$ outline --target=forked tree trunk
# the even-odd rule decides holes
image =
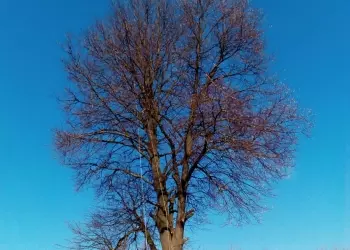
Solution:
[[[173,225],[173,220],[170,210],[166,203],[167,214],[164,214],[164,210],[159,209],[156,216],[157,223],[157,227],[160,235],[160,239],[162,250],[182,250],[185,242],[184,236],[185,216],[185,204],[183,199],[179,198],[178,203],[177,210],[178,208],[177,214],[176,225]],[[162,204],[161,202],[168,199],[168,195],[161,195],[159,199],[159,203]]]
[[[152,90],[151,88],[145,91],[148,98],[144,103],[145,104],[147,117],[145,125],[147,128],[147,132],[149,140],[148,149],[151,155],[151,162],[154,186],[154,189],[158,196],[157,201],[159,206],[155,216],[156,224],[160,237],[160,242],[163,250],[182,250],[184,243],[185,208],[185,196],[182,187],[179,187],[179,190],[177,211],[176,226],[173,225],[174,218],[169,209],[169,200],[168,191],[166,185],[166,178],[162,172],[160,165],[160,161],[158,151],[157,128],[157,124],[158,108],[153,98]],[[148,82],[152,82],[150,79]]]
[[[160,233],[160,238],[162,249],[163,250],[181,250],[183,249],[184,241],[184,237],[183,239],[184,234],[184,230],[179,228],[180,229],[176,228],[172,234],[167,230]]]

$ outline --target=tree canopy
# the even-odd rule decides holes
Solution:
[[[67,56],[64,62],[71,83],[62,101],[67,117],[67,126],[56,131],[56,147],[61,154],[64,163],[75,170],[78,187],[93,186],[103,203],[84,228],[74,227],[76,236],[74,249],[120,249],[144,244],[151,249],[182,249],[186,242],[185,229],[189,223],[203,223],[206,215],[214,210],[226,215],[229,222],[242,223],[255,219],[264,208],[260,199],[270,194],[272,183],[286,176],[292,166],[298,135],[309,127],[307,116],[300,111],[289,90],[270,73],[268,65],[269,59],[265,52],[261,11],[254,8],[245,0],[128,0],[115,4],[113,15],[92,27],[78,40],[69,39],[66,49]]]

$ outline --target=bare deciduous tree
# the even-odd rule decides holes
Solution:
[[[67,48],[66,70],[73,84],[67,91],[66,97],[63,101],[68,120],[68,128],[56,132],[56,145],[66,164],[76,170],[78,186],[91,185],[96,188],[105,206],[98,214],[100,226],[89,224],[85,231],[76,231],[79,239],[88,244],[108,238],[106,249],[116,249],[121,242],[138,245],[142,237],[150,249],[158,249],[161,243],[162,249],[182,249],[185,242],[185,227],[189,222],[199,218],[211,211],[220,211],[228,216],[228,220],[239,223],[249,221],[263,210],[260,198],[270,194],[271,183],[285,176],[292,164],[298,134],[308,127],[307,119],[299,111],[287,88],[269,75],[261,27],[261,13],[250,6],[246,0],[128,0],[116,5],[113,15],[106,22],[98,23],[88,31],[80,43],[69,41]],[[103,249],[97,243],[88,249]]]

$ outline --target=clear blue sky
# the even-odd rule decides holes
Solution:
[[[287,250],[332,249],[350,246],[350,135],[348,131],[350,127],[350,27],[350,2],[346,0],[327,1],[323,0],[285,0],[281,1],[265,0],[253,0],[253,4],[263,8],[265,13],[266,38],[269,51],[277,57],[273,69],[294,89],[301,105],[312,109],[315,115],[315,126],[311,139],[303,139],[299,146],[296,161],[296,168],[291,178],[280,183],[276,189],[277,197],[266,201],[273,209],[264,215],[262,225],[251,225],[238,228],[209,225],[203,230],[191,234],[192,246],[201,249],[242,249],[251,250],[276,249]],[[79,193],[74,192],[71,171],[59,165],[53,151],[51,129],[62,124],[63,120],[55,98],[67,83],[60,60],[63,55],[58,42],[63,42],[66,32],[79,32],[105,13],[109,6],[108,1],[78,0],[0,0],[0,194],[0,250],[50,250],[71,236],[65,222],[76,220],[82,220],[93,204],[92,195],[87,192]],[[220,218],[213,218],[213,222],[219,222]]]

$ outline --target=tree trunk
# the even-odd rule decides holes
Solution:
[[[182,250],[184,243],[184,230],[185,220],[184,205],[178,206],[180,208],[180,212],[178,211],[175,228],[173,222],[172,215],[168,205],[168,194],[165,192],[160,192],[158,197],[158,202],[161,206],[161,208],[158,208],[156,215],[156,224],[159,232],[161,245],[163,250]],[[183,200],[179,199],[179,203],[183,204]],[[167,189],[165,187],[163,191]]]
[[[167,230],[160,233],[160,238],[162,249],[163,250],[182,250],[183,248],[184,242],[183,235],[184,237],[183,229],[177,228],[176,228],[174,233],[172,234]]]
[[[148,100],[146,107],[149,107],[148,112],[149,114],[147,122],[147,130],[149,141],[148,149],[151,154],[151,162],[154,186],[154,189],[158,196],[157,201],[159,206],[156,213],[155,219],[160,237],[161,246],[163,250],[182,250],[184,242],[183,238],[184,236],[185,208],[185,202],[183,194],[179,200],[181,204],[178,208],[178,214],[175,229],[173,223],[173,218],[169,208],[169,198],[166,183],[166,176],[164,176],[161,170],[158,152],[157,127],[157,121],[153,118],[158,116],[158,108],[153,101],[151,97],[152,102]]]
[[[178,211],[175,228],[174,228],[173,224],[172,215],[169,214],[169,209],[164,215],[164,210],[158,208],[157,217],[157,225],[160,235],[160,239],[163,250],[182,250],[185,242],[184,239],[184,230],[186,213],[185,212],[185,201],[184,195],[180,194],[178,198]],[[165,200],[169,198],[166,194],[159,197]],[[165,209],[168,209],[168,205],[169,204],[164,204]],[[163,202],[161,199],[159,202]]]

